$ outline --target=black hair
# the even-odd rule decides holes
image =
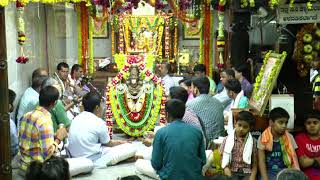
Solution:
[[[164,64],[166,68],[168,71],[168,73],[171,72],[171,64],[167,62],[163,62],[160,64]]]
[[[192,84],[196,87],[197,87],[201,95],[202,94],[208,94],[209,92],[210,86],[210,82],[208,78],[206,77],[202,77],[198,78],[194,78],[192,81]]]
[[[246,64],[242,64],[238,66],[235,66],[234,68],[235,70],[243,74],[244,74],[247,69],[247,65]]]
[[[186,86],[191,87],[192,82],[192,78],[188,77],[186,77],[182,79],[178,82],[179,84],[184,83]]]
[[[173,86],[175,87],[171,87],[169,90],[169,94],[172,100],[173,99],[178,99],[184,102],[185,103],[187,102],[188,98],[188,94],[187,90],[186,90],[183,88],[179,86]]]
[[[166,102],[165,109],[166,111],[169,115],[171,117],[174,119],[182,119],[185,113],[185,103],[182,101],[178,99],[171,99]]]
[[[120,178],[118,179],[121,180],[141,180],[141,178],[135,175],[131,175],[133,176],[128,176]]]
[[[63,68],[68,68],[69,70],[69,65],[68,64],[64,62],[60,62],[57,66],[57,69],[58,71],[62,69]]]
[[[284,169],[277,174],[277,178],[275,179],[280,180],[308,180],[308,177],[301,171],[296,169],[290,168],[286,168],[288,169]]]
[[[34,70],[32,74],[32,79],[36,78],[37,77],[42,75],[42,73],[40,72],[45,71],[47,70],[43,68],[39,68],[35,70]]]
[[[305,116],[304,121],[304,122],[309,119],[312,118],[316,119],[320,121],[320,111],[314,110],[313,110]]]
[[[272,109],[269,114],[269,119],[273,121],[274,122],[278,119],[282,118],[286,118],[289,119],[290,117],[287,111],[284,109],[280,107],[275,107],[277,108]]]
[[[238,116],[237,120],[238,119],[237,121],[243,121],[247,122],[252,128],[255,124],[255,120],[256,121],[252,113],[248,111],[243,111],[239,112]]]
[[[31,87],[34,89],[36,89],[40,88],[44,80],[48,78],[49,77],[42,75],[38,75],[40,76],[37,76],[32,79],[32,83]]]
[[[238,94],[239,93],[240,93],[242,89],[241,90],[241,85],[239,81],[235,79],[230,79],[224,84],[226,85],[224,85],[227,90],[232,91]]]
[[[233,69],[224,69],[220,72],[225,72],[227,75],[228,76],[232,78],[235,78],[235,73]]]
[[[71,69],[71,75],[73,75],[75,71],[78,71],[81,67],[82,69],[82,66],[78,64],[74,64]]]
[[[40,90],[39,97],[39,105],[44,107],[48,107],[53,103],[58,100],[59,96],[59,92],[58,89],[52,86],[48,86],[46,87],[45,87]]]
[[[64,159],[60,157],[57,157],[53,156],[49,159],[48,159],[42,163],[38,161],[33,161],[29,166],[26,173],[25,179],[28,180],[69,180],[70,178],[69,166],[68,162]]]
[[[96,106],[100,106],[101,100],[102,98],[98,93],[94,92],[90,92],[86,94],[83,98],[82,103],[85,111],[93,113],[96,107]]]
[[[201,72],[206,73],[206,68],[204,64],[198,64],[194,66],[193,71],[196,72],[197,71]]]
[[[16,94],[13,90],[9,89],[9,104],[13,105],[14,101],[16,97]]]

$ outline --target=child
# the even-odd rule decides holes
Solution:
[[[255,120],[252,114],[246,111],[241,111],[238,116],[238,120],[236,123],[234,131],[228,135],[224,141],[221,146],[222,154],[223,154],[222,159],[222,167],[224,170],[225,175],[230,176],[234,179],[238,180],[246,179],[255,180],[257,172],[256,142],[253,138],[250,132],[251,128],[254,126]]]
[[[313,111],[313,112],[309,114],[305,120],[304,125],[305,125],[306,133],[302,133],[296,136],[295,140],[296,140],[298,146],[297,153],[297,157],[298,155],[300,165],[304,172],[309,178],[311,180],[319,180],[320,178],[320,123],[320,112],[318,111]]]
[[[259,167],[260,172],[263,180],[272,180],[276,178],[277,173],[286,168],[292,168],[299,169],[299,166],[295,150],[297,146],[291,134],[287,132],[287,124],[289,119],[289,115],[287,111],[282,108],[278,107],[273,109],[272,109],[269,115],[269,126],[262,134],[259,138],[257,145],[258,149]]]

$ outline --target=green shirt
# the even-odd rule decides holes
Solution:
[[[247,97],[243,96],[240,98],[240,100],[238,106],[239,109],[245,109],[249,108],[249,102]]]
[[[67,114],[64,108],[64,106],[61,100],[58,100],[55,106],[51,111],[50,109],[51,117],[53,124],[54,132],[56,132],[58,128],[59,124],[64,124],[65,127],[69,127],[71,123],[71,122],[67,116]]]
[[[161,179],[170,180],[201,180],[205,178],[202,175],[202,167],[206,162],[205,148],[204,146],[203,135],[199,129],[180,120],[176,120],[171,123],[165,127],[159,129],[155,136],[153,143],[153,149],[151,163],[154,168]]]
[[[209,79],[210,85],[210,90],[209,94],[213,94],[211,95],[215,94],[216,85],[213,79],[208,76],[206,77]]]

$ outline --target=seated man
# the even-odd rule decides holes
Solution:
[[[27,88],[20,100],[18,112],[17,117],[17,125],[19,130],[19,124],[20,120],[23,116],[26,113],[34,110],[38,104],[39,98],[39,94],[43,80],[48,77],[48,72],[43,69],[37,69],[33,72],[32,77],[32,83],[31,87]]]
[[[210,85],[209,95],[214,95],[216,90],[216,84],[212,78],[208,76],[206,76],[206,66],[203,64],[197,64],[194,68],[193,70],[195,74],[195,75],[197,78],[206,77],[209,79]]]
[[[20,169],[22,170],[21,173],[23,175],[32,161],[36,161],[43,162],[47,159],[51,157],[57,149],[60,142],[67,136],[67,132],[65,128],[61,128],[54,134],[51,116],[49,112],[55,105],[57,100],[58,100],[59,94],[58,90],[55,87],[49,86],[48,87],[41,89],[39,97],[39,106],[36,107],[36,109],[24,115],[24,116],[21,120],[19,132],[19,153],[18,151]]]
[[[228,95],[227,92],[226,88],[224,87],[222,91],[219,93],[213,96],[215,98],[219,100],[223,105],[225,110],[229,109],[230,107],[231,100]],[[229,79],[233,79],[235,78],[235,74],[234,70],[230,69],[225,69],[220,72],[220,79],[223,86],[225,86],[225,84]]]
[[[125,141],[117,141],[111,140],[108,134],[108,130],[105,122],[101,119],[102,107],[101,109],[102,100],[101,96],[94,92],[90,92],[84,96],[82,101],[84,109],[84,111],[77,116],[75,118],[72,122],[69,131],[69,142],[68,149],[71,157],[83,157],[93,160],[95,167],[105,167],[110,163],[106,160],[111,160],[107,157],[111,155],[107,153],[108,148],[104,148],[108,145],[110,147],[125,143]]]
[[[166,180],[175,179],[183,179],[198,180],[205,179],[202,175],[202,166],[206,163],[206,159],[205,150],[203,142],[203,137],[201,131],[197,128],[181,121],[185,113],[185,103],[180,100],[174,99],[167,101],[165,108],[167,113],[167,121],[171,123],[164,128],[159,129],[155,136],[152,155],[151,164],[161,179],[168,179]]]

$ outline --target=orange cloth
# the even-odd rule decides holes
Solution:
[[[287,168],[294,168],[300,170],[298,160],[294,149],[289,136],[289,133],[286,131],[284,135],[279,138],[282,138],[283,140],[286,152],[282,154],[284,155],[283,156],[287,155],[287,159],[289,160],[289,164],[286,164],[286,162],[284,160],[285,164],[289,167]],[[270,126],[262,133],[261,138],[261,144],[263,144],[264,145],[266,150],[271,151],[272,151],[273,145],[273,136],[271,131],[271,127]]]

